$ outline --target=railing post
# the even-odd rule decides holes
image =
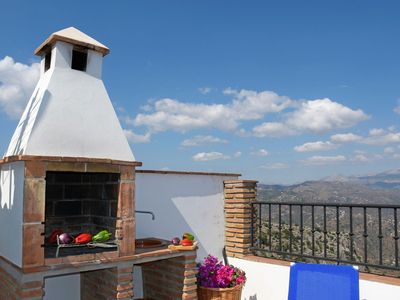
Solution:
[[[256,201],[256,197],[257,181],[251,180],[228,180],[224,182],[224,194],[225,198],[224,202],[225,224],[225,246],[227,255],[233,257],[242,257],[251,253],[250,249],[251,245],[251,228],[257,224],[257,222],[252,221],[252,217],[255,218],[251,204]]]

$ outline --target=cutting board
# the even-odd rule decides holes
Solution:
[[[196,241],[195,241],[192,246],[173,245],[169,245],[168,248],[168,249],[172,250],[187,251],[195,250],[197,247],[198,242]]]

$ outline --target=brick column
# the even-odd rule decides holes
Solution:
[[[13,278],[11,275],[4,270],[0,269],[0,299],[9,300],[42,300],[44,293],[44,284],[43,280],[39,280],[35,281],[22,283]]]
[[[225,246],[227,255],[233,257],[241,257],[250,254],[251,238],[251,216],[252,212],[250,203],[255,202],[256,200],[257,181],[251,180],[228,180],[224,182],[224,188],[225,204],[224,208],[225,218]]]
[[[118,201],[117,222],[116,237],[119,241],[119,256],[123,256],[135,254],[135,198],[135,167],[121,166],[121,175],[120,180]]]
[[[197,270],[195,259],[196,259],[196,252],[188,252],[187,255],[179,257],[148,263],[141,265],[142,269],[143,283],[143,289],[145,298],[154,299],[185,300],[197,300],[197,282],[196,278]]]
[[[22,264],[24,268],[44,265],[44,249],[42,246],[44,243],[44,225],[41,223],[45,221],[45,183],[46,167],[44,162],[32,161],[26,161],[25,166],[24,195],[23,220],[23,259]]]
[[[123,300],[133,299],[133,266],[126,266],[122,267],[118,267],[100,270],[92,271],[81,273],[81,299],[84,300],[116,300],[114,299]]]

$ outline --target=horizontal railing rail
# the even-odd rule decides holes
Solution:
[[[279,202],[259,201],[251,204],[252,209],[251,228],[251,248],[255,255],[276,257],[281,259],[296,260],[310,260],[320,262],[334,262],[338,264],[347,264],[360,265],[365,272],[378,273],[382,270],[394,270],[390,275],[400,276],[399,255],[399,219],[400,205],[382,204],[323,203],[301,202]]]

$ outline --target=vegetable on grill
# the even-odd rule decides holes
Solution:
[[[81,233],[83,234],[79,234],[75,239],[75,243],[78,244],[84,244],[89,243],[92,239],[92,235],[88,233]]]
[[[107,230],[103,230],[93,236],[92,241],[95,242],[105,242],[109,240],[111,236],[111,232],[110,234]]]
[[[57,236],[59,236],[64,233],[64,231],[60,229],[57,229],[53,230],[47,240],[49,244],[57,244]]]
[[[63,234],[59,235],[59,243],[62,244],[68,244],[72,243],[74,239],[73,238],[69,233],[61,233]]]

